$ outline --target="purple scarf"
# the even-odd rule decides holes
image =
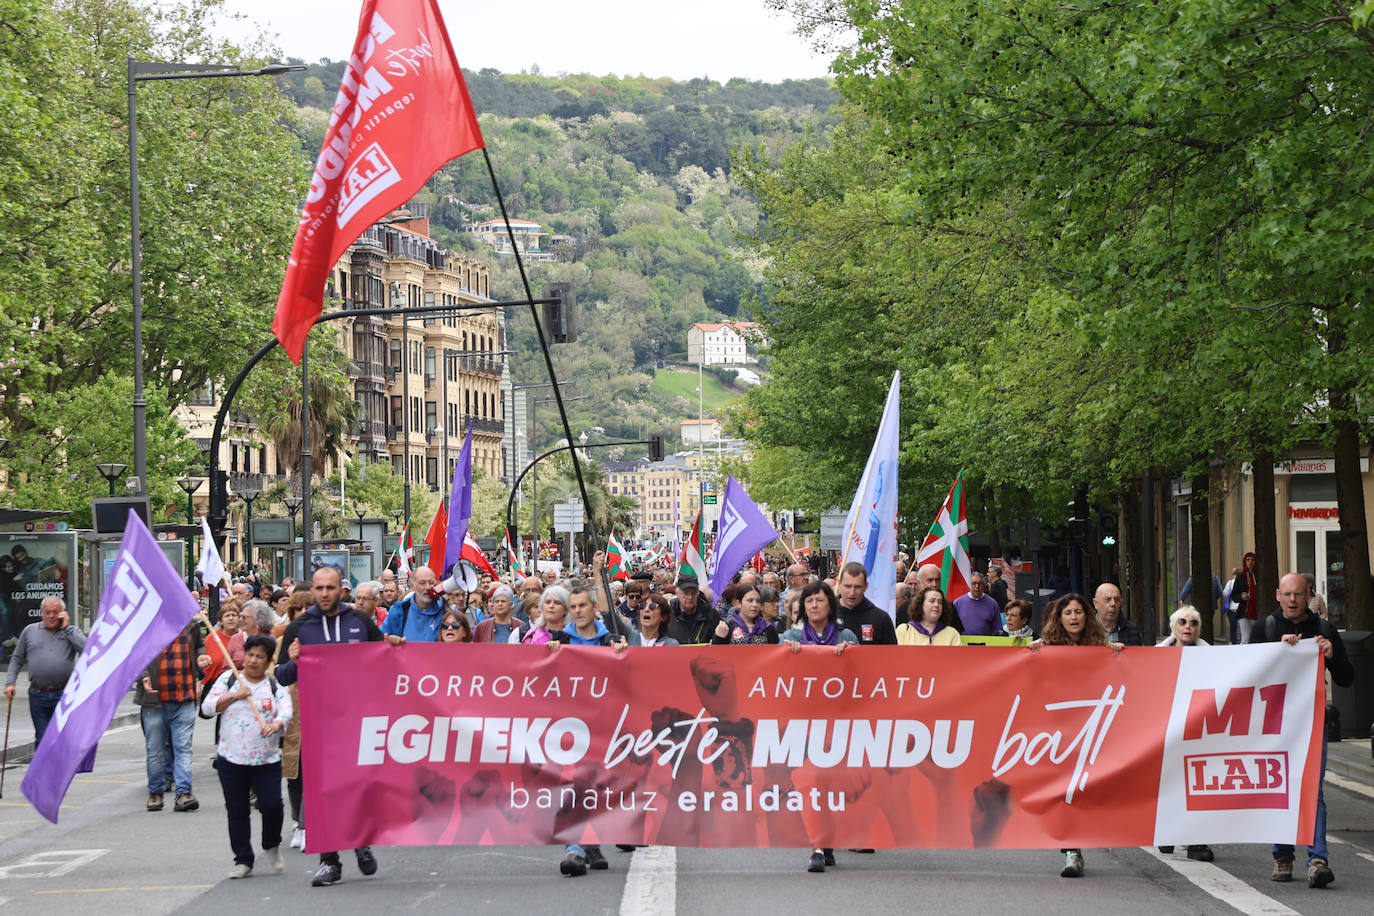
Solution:
[[[731,612],[730,621],[733,625],[738,627],[749,637],[757,637],[761,635],[772,625],[759,614],[752,625],[747,623],[737,609]]]
[[[812,628],[809,620],[803,620],[801,627],[801,643],[809,645],[826,645],[831,646],[836,645],[838,637],[838,630],[834,621],[828,621],[824,633],[818,636]]]
[[[934,630],[927,630],[921,622],[917,621],[911,621],[911,624],[916,630],[931,639],[937,633],[949,625],[938,622]]]

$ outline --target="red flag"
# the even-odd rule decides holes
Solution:
[[[485,145],[468,92],[435,0],[364,0],[355,47],[348,61],[305,202],[272,328],[291,360],[299,363],[307,334],[321,311],[325,282],[342,253],[368,226],[406,201],[446,162]]]
[[[484,571],[495,579],[499,579],[499,575],[469,531],[465,536],[460,556],[460,560],[466,560],[474,564],[480,571]]]
[[[444,506],[441,500],[424,540],[430,547],[428,564],[432,570],[435,557],[442,564],[445,554],[447,531],[447,514]]]

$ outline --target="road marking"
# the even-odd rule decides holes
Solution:
[[[1348,791],[1374,798],[1374,789],[1340,775],[1328,771],[1325,775],[1325,779],[1332,784]]]
[[[1298,912],[1263,894],[1241,879],[1213,864],[1159,853],[1155,847],[1140,847],[1145,851],[1186,878],[1193,884],[1213,897],[1243,913],[1253,916],[1299,916]]]
[[[1353,850],[1355,855],[1367,861],[1374,862],[1374,855],[1367,851],[1362,847],[1336,836],[1328,836],[1327,838],[1329,843],[1333,843],[1348,847]]]
[[[35,895],[87,894],[117,892],[156,891],[197,889],[210,889],[216,885],[210,884],[187,884],[181,885],[145,886],[137,887],[116,887],[73,889],[60,889],[35,891]]]
[[[30,855],[13,864],[0,867],[0,879],[9,878],[50,878],[63,876],[109,852],[109,849],[88,849],[86,850],[50,850]]]
[[[621,901],[620,916],[672,916],[676,908],[676,846],[650,846],[635,850],[632,856]]]

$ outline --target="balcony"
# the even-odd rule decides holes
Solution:
[[[231,490],[236,493],[246,490],[255,490],[262,491],[287,479],[284,475],[230,471],[228,475]]]
[[[471,425],[475,434],[495,435],[500,436],[504,434],[505,430],[505,424],[503,420],[471,417],[465,418],[465,422]]]

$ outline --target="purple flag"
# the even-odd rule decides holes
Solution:
[[[119,553],[109,575],[98,616],[41,743],[23,779],[21,789],[40,814],[56,824],[60,806],[75,773],[91,771],[97,743],[111,721],[122,696],[152,661],[182,630],[200,608],[138,515],[131,510]]]
[[[740,484],[730,475],[722,502],[717,536],[708,566],[709,586],[718,604],[723,591],[735,574],[747,564],[757,552],[778,539],[779,535],[764,512],[754,503]]]
[[[460,559],[472,512],[472,445],[473,429],[470,423],[458,462],[455,468],[448,508],[446,541],[443,562],[443,570],[434,570],[441,580]]]

